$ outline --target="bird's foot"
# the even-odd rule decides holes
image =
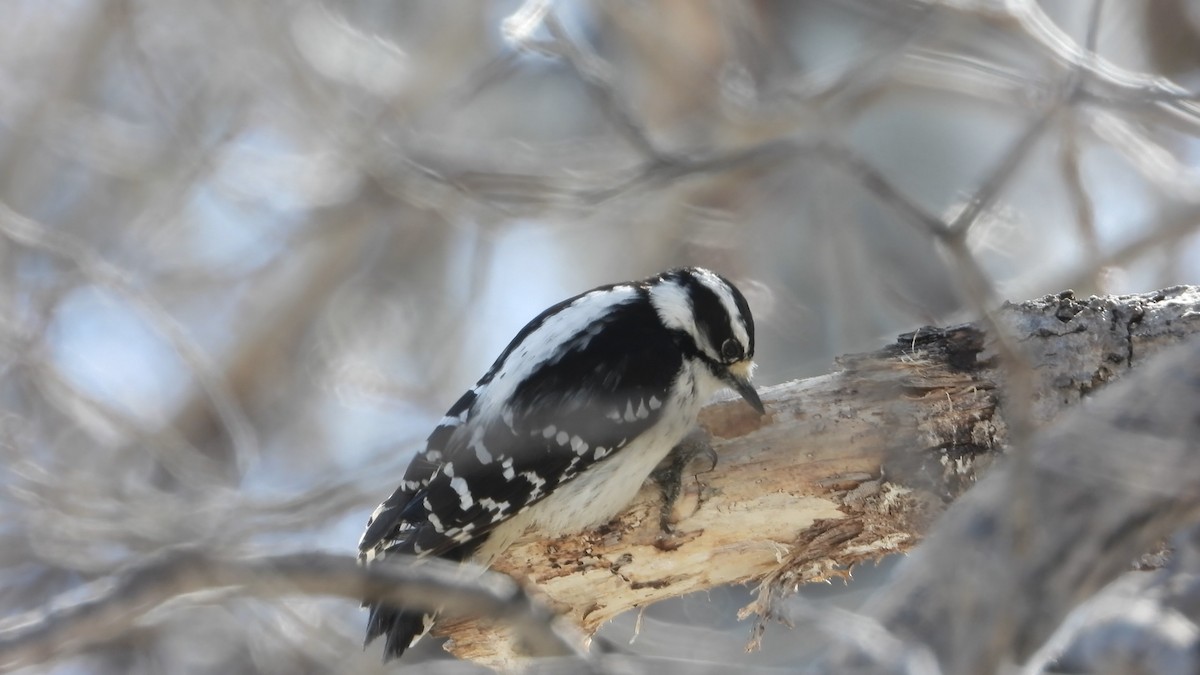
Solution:
[[[712,471],[717,466],[718,456],[711,444],[709,435],[701,430],[696,430],[675,446],[663,461],[650,476],[658,484],[663,498],[660,514],[660,528],[664,534],[674,534],[673,516],[676,504],[683,491],[683,480],[685,472],[694,460],[701,457],[707,459],[710,465],[704,472]]]

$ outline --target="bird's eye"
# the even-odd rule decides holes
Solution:
[[[730,361],[737,360],[743,357],[744,353],[742,345],[737,341],[733,339],[727,339],[722,346],[722,356]]]

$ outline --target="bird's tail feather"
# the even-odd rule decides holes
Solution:
[[[364,648],[380,635],[385,637],[383,657],[385,662],[398,658],[432,626],[433,616],[424,612],[407,610],[383,604],[370,604],[369,615]]]

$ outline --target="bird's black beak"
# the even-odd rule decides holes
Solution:
[[[725,382],[735,391],[753,408],[760,414],[765,414],[765,408],[750,379],[752,364],[748,359],[731,365],[726,371]]]

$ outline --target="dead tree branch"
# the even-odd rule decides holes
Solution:
[[[1200,507],[1200,342],[1194,338],[1157,358],[1128,380],[1071,412],[1032,441],[1032,511],[1038,516],[1038,528],[1018,529],[1012,518],[1013,471],[1010,464],[995,471],[950,510],[926,543],[904,563],[894,582],[873,602],[874,616],[894,635],[907,642],[926,645],[937,655],[943,673],[997,672],[1005,661],[1021,663],[1049,638],[1069,612],[1129,568],[1131,561],[1174,531],[1194,523]],[[859,657],[845,654],[830,661],[827,672],[844,672]]]
[[[658,529],[658,492],[647,487],[629,510],[608,526],[581,536],[519,544],[499,561],[500,569],[532,581],[571,619],[590,632],[623,611],[670,597],[731,583],[760,582],[760,598],[750,609],[763,620],[777,615],[777,602],[800,584],[846,574],[855,563],[912,548],[934,515],[964,491],[1008,448],[1003,401],[999,399],[1006,375],[989,336],[973,325],[939,329],[928,328],[901,336],[897,343],[876,353],[843,358],[837,372],[772,388],[764,392],[769,414],[761,419],[733,400],[708,407],[702,419],[721,458],[715,471],[697,476],[675,509],[676,533],[666,537]],[[1099,387],[1144,363],[1153,353],[1200,331],[1200,288],[1178,287],[1153,294],[1080,300],[1066,293],[1000,309],[996,314],[1010,334],[1017,337],[1032,368],[1033,400],[1027,403],[1035,425],[1042,427]],[[502,664],[513,655],[487,629],[466,621],[445,625],[456,655]]]

